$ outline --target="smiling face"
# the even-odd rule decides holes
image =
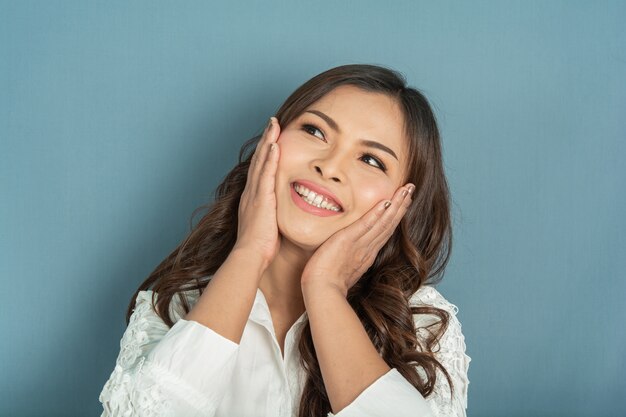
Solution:
[[[279,230],[282,236],[305,250],[314,250],[333,234],[353,223],[382,200],[391,198],[397,188],[403,185],[406,171],[408,146],[403,127],[404,121],[401,109],[395,100],[384,94],[368,92],[351,85],[344,85],[334,89],[306,109],[303,113],[282,129],[278,141],[280,148],[280,158],[276,176],[277,218]],[[318,208],[308,203],[318,204],[324,199],[332,205]],[[308,194],[306,200],[299,196],[296,190],[301,194]],[[296,184],[304,185],[308,190],[293,186]]]

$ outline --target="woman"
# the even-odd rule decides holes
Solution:
[[[431,284],[440,279],[450,254],[451,234],[449,199],[436,120],[427,101],[417,90],[407,87],[400,73],[374,65],[345,65],[325,71],[302,85],[285,101],[262,135],[245,143],[240,153],[240,162],[217,188],[215,202],[185,240],[155,270],[132,297],[127,316],[128,325],[114,371],[100,395],[105,416],[131,415],[222,416],[465,416],[469,360],[455,309]],[[252,156],[248,150],[258,141]]]

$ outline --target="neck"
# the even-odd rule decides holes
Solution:
[[[281,313],[298,317],[305,311],[304,303],[301,286],[301,276],[305,266],[312,253],[304,250],[283,237],[281,242],[279,251],[273,260],[263,274],[259,283],[259,287],[263,293],[270,309]]]

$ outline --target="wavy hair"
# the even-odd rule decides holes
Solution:
[[[314,77],[295,90],[286,100],[275,115],[281,125],[285,127],[311,105],[338,86],[351,85],[368,92],[385,94],[397,101],[404,114],[404,131],[409,143],[408,150],[410,163],[406,180],[416,185],[411,205],[393,234],[379,252],[372,265],[348,292],[347,299],[359,318],[373,344],[390,368],[395,368],[426,398],[433,392],[439,367],[453,392],[454,388],[449,373],[435,357],[441,338],[447,329],[450,317],[446,311],[432,306],[410,306],[409,299],[422,285],[440,282],[449,257],[452,239],[449,190],[444,171],[439,131],[435,117],[427,99],[420,91],[407,85],[403,75],[391,69],[375,65],[351,64],[333,68]],[[239,153],[239,161],[216,189],[214,201],[195,210],[191,217],[201,210],[207,211],[178,247],[165,258],[140,286],[131,299],[126,316],[128,324],[139,291],[150,289],[159,295],[154,308],[168,326],[173,327],[170,304],[175,295],[184,291],[198,291],[201,295],[209,280],[228,256],[236,241],[239,201],[246,184],[248,167],[255,147],[262,135],[257,135],[244,143]],[[331,408],[316,355],[310,327],[307,320],[298,336],[298,348],[301,355],[301,363],[307,374],[298,411],[299,417],[327,415]],[[435,315],[439,320],[425,328],[428,337],[418,339],[414,316],[420,314]],[[186,314],[191,310],[186,297],[179,297]],[[423,369],[423,376],[418,373],[418,368]]]

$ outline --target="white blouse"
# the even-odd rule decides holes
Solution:
[[[183,319],[185,314],[178,296],[173,297],[170,307],[175,325],[170,329],[155,312],[152,306],[152,291],[139,291],[133,314],[120,343],[120,350],[115,367],[99,397],[104,409],[101,417],[195,416],[214,417],[224,416],[296,417],[306,374],[300,365],[296,336],[300,327],[306,323],[306,311],[286,333],[283,359],[275,333],[269,308],[262,292],[259,288],[239,345],[198,322]],[[471,358],[465,354],[466,345],[457,316],[458,308],[446,300],[433,286],[422,286],[411,298],[410,305],[427,305],[441,308],[451,313],[449,327],[440,341],[440,350],[434,354],[449,373],[454,384],[455,394],[450,401],[450,389],[442,372],[438,369],[434,392],[426,399],[394,368],[371,384],[351,403],[336,414],[328,413],[328,417],[369,417],[435,416],[466,417],[468,380],[467,374]],[[429,315],[413,315],[417,329],[439,319]],[[184,293],[191,307],[198,300],[198,291]],[[424,376],[424,370],[418,367],[417,372]],[[423,336],[418,329],[418,338]]]

